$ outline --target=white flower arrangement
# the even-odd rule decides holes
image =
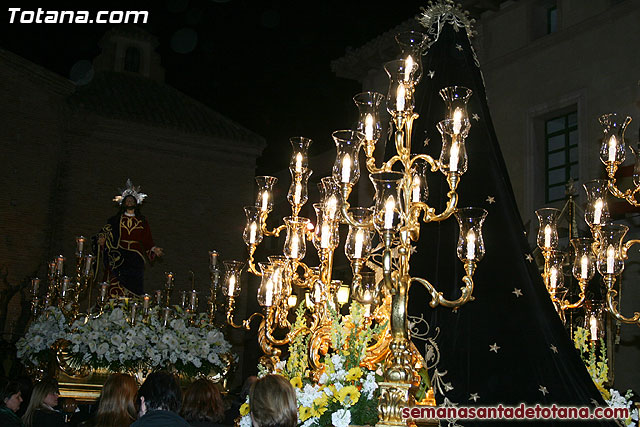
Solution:
[[[45,361],[50,353],[51,347],[58,339],[66,337],[70,329],[66,319],[59,307],[52,306],[46,308],[29,326],[24,336],[19,339],[16,344],[17,350],[17,357],[26,363],[37,366]]]
[[[88,321],[79,318],[72,326],[72,332],[68,334],[69,349],[72,359],[83,365],[87,365],[93,368],[106,368],[112,371],[143,369],[161,369],[172,368],[191,377],[201,373],[209,374],[222,372],[226,368],[231,356],[231,346],[221,331],[210,325],[206,314],[202,313],[196,315],[185,313],[177,307],[173,319],[164,327],[160,318],[160,308],[153,307],[145,320],[142,315],[137,315],[135,324],[131,326],[121,306],[112,306],[99,316]]]
[[[189,314],[176,307],[170,320],[166,327],[161,323],[159,306],[152,308],[147,317],[138,312],[134,326],[130,324],[129,312],[125,306],[112,303],[106,305],[100,316],[82,316],[69,325],[61,310],[56,307],[48,307],[29,327],[25,335],[17,343],[17,354],[20,359],[36,366],[46,362],[55,342],[59,340],[67,341],[66,349],[72,366],[96,369],[106,369],[113,372],[167,369],[192,377],[202,374],[215,375],[224,373],[237,358],[231,352],[231,346],[220,330],[210,325],[206,314]]]

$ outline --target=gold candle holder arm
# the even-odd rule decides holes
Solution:
[[[630,204],[636,207],[640,206],[640,202],[636,199],[635,194],[640,190],[640,186],[635,187],[633,190],[629,189],[624,192],[618,188],[616,182],[616,178],[609,173],[608,188],[610,192],[613,196],[617,198],[626,200]]]
[[[626,317],[621,314],[618,310],[618,301],[616,301],[616,297],[618,293],[613,287],[616,280],[615,276],[607,274],[604,278],[605,283],[608,289],[607,294],[607,301],[608,309],[609,313],[613,316],[618,320],[624,323],[631,324],[636,324],[640,327],[640,312],[634,312],[633,317]]]
[[[351,192],[351,185],[343,183],[341,187],[342,194],[341,213],[342,217],[344,218],[348,225],[355,227],[369,227],[373,225],[373,221],[371,220],[365,223],[359,223],[355,221],[348,211],[351,205],[348,203],[348,199]]]
[[[425,208],[425,212],[423,218],[423,222],[427,223],[435,221],[436,222],[442,221],[448,219],[455,211],[457,207],[458,195],[454,187],[450,178],[454,177],[457,179],[453,173],[447,179],[449,182],[451,190],[447,194],[448,198],[447,205],[444,211],[439,214],[435,214],[435,210],[432,208]]]
[[[279,237],[281,231],[285,229],[287,225],[283,224],[276,228],[272,230],[268,230],[266,222],[270,211],[264,211],[261,216],[260,220],[261,226],[261,230],[264,235],[272,237]]]
[[[410,166],[414,166],[412,165],[418,160],[423,160],[431,165],[431,172],[436,172],[440,169],[440,165],[439,161],[426,154],[420,154],[412,157],[410,161]]]
[[[438,305],[451,308],[457,308],[475,299],[472,295],[474,287],[474,283],[472,278],[472,274],[467,274],[462,279],[462,280],[466,286],[460,288],[461,292],[461,296],[455,300],[448,300],[444,297],[442,292],[438,292],[436,288],[431,283],[425,279],[417,277],[412,277],[409,279],[409,283],[416,282],[424,286],[427,291],[431,294],[432,299],[429,303],[430,307],[434,308],[438,306]],[[471,265],[475,263],[467,263]],[[467,266],[465,263],[465,269]]]
[[[559,301],[561,310],[563,311],[569,309],[574,309],[582,306],[586,298],[585,291],[587,282],[583,280],[579,281],[580,290],[579,299],[575,303],[571,303],[567,300]]]
[[[622,246],[622,250],[621,252],[622,258],[626,260],[628,257],[628,250],[635,244],[636,244],[640,243],[640,239],[633,239],[628,241]]]
[[[239,325],[235,323],[233,318],[235,310],[235,297],[230,296],[228,301],[227,310],[227,323],[231,326],[236,329],[241,329],[250,330],[251,326],[251,321],[255,318],[260,318],[265,319],[265,316],[261,313],[257,312],[252,314],[248,319],[242,321],[242,324]]]
[[[262,273],[256,269],[254,255],[256,248],[257,250],[257,246],[256,244],[252,244],[249,248],[249,255],[247,265],[248,263],[248,270],[253,274],[260,277],[262,276]]]

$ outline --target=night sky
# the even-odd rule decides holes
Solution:
[[[258,164],[258,173],[272,173],[284,167],[288,161],[288,138],[297,134],[314,139],[311,155],[333,147],[330,135],[333,130],[351,127],[357,115],[351,97],[361,89],[358,82],[338,78],[331,71],[329,62],[344,55],[346,47],[357,47],[419,13],[421,6],[427,6],[427,1],[374,2],[320,1],[174,0],[147,1],[135,0],[127,2],[102,0],[98,2],[19,2],[12,6],[27,10],[116,10],[149,10],[149,22],[140,26],[158,38],[162,64],[166,72],[166,82],[266,138],[268,146]],[[74,81],[81,77],[99,52],[98,41],[112,24],[9,24],[9,11],[5,8],[5,21],[1,27],[0,46]]]

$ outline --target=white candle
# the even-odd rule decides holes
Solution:
[[[253,221],[250,225],[250,231],[249,242],[250,244],[254,244],[256,239],[257,224],[254,222]]]
[[[551,246],[551,226],[548,224],[547,224],[544,229],[544,247],[546,248],[550,248]]]
[[[231,275],[229,278],[228,285],[228,294],[229,296],[233,296],[235,288],[236,280],[235,275]]]
[[[355,236],[355,240],[354,257],[355,259],[359,259],[362,258],[362,252],[364,241],[364,230],[360,229],[358,229]]]
[[[469,260],[474,260],[475,256],[475,244],[476,238],[475,234],[473,230],[469,230],[467,234],[467,253],[466,258]]]
[[[552,267],[550,273],[550,288],[555,290],[557,286],[557,269],[554,267]]]
[[[397,89],[396,98],[396,107],[397,111],[403,111],[405,108],[405,91],[406,93],[405,86],[401,83],[400,83]]]
[[[292,236],[290,247],[290,257],[292,258],[296,258],[298,257],[299,245],[297,233]]]
[[[84,276],[88,276],[91,270],[92,265],[93,261],[93,255],[89,254],[90,255],[86,255],[85,260]]]
[[[595,224],[599,224],[601,223],[601,219],[603,206],[603,200],[598,198],[594,204],[594,216],[593,223]]]
[[[342,161],[342,165],[341,182],[346,183],[350,182],[351,163],[351,159],[349,154],[345,154]]]
[[[331,220],[335,219],[335,217],[337,210],[337,199],[334,195],[330,196],[327,202],[327,215]]]
[[[409,81],[411,77],[411,71],[412,73],[414,67],[414,63],[413,58],[409,55],[405,61],[405,72],[404,79],[405,81]]]
[[[262,211],[266,211],[268,208],[268,203],[269,195],[267,191],[264,191],[262,194],[262,205],[261,209]]]
[[[297,182],[295,186],[294,197],[294,204],[296,205],[300,204],[302,186],[300,182]]]
[[[273,304],[273,285],[272,280],[268,280],[265,286],[266,287],[265,292],[265,306],[272,306]]]
[[[64,265],[64,262],[65,258],[61,255],[57,257],[56,269],[59,274],[62,274]]]
[[[458,135],[460,133],[461,129],[461,125],[462,111],[458,108],[456,108],[454,112],[453,119],[453,131],[454,135]]]
[[[581,278],[583,279],[587,279],[588,275],[588,264],[589,260],[587,255],[583,255],[581,258]]]
[[[614,273],[615,253],[615,248],[611,245],[610,245],[607,250],[606,271],[607,274],[612,274]]]
[[[598,337],[597,317],[596,319],[596,317],[592,315],[590,318],[590,330],[591,340],[593,341],[597,341]]]
[[[458,170],[459,150],[459,145],[458,143],[454,141],[451,148],[450,153],[450,163],[449,168],[450,172],[455,172]]]
[[[330,228],[329,224],[324,224],[322,225],[321,230],[321,249],[325,249],[330,247],[330,236],[331,238]]]
[[[420,176],[418,175],[414,175],[412,185],[412,202],[420,202]]]
[[[616,149],[617,141],[615,135],[611,135],[611,136],[608,143],[608,161],[613,163],[616,159]]]
[[[81,256],[83,253],[85,238],[82,236],[81,236],[77,238],[77,253]]]
[[[392,196],[391,197],[390,195],[385,204],[384,224],[384,228],[387,229],[392,229],[393,227],[393,220],[394,216],[395,202]]]
[[[299,151],[296,156],[295,167],[295,172],[297,173],[301,173],[302,171],[302,155]]]
[[[367,114],[365,120],[365,138],[367,141],[371,141],[374,139],[373,136],[373,117],[371,114]]]

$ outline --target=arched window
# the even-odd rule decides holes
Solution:
[[[141,55],[139,49],[132,47],[128,47],[125,52],[124,65],[124,70],[130,72],[135,72],[135,73],[139,72]]]

